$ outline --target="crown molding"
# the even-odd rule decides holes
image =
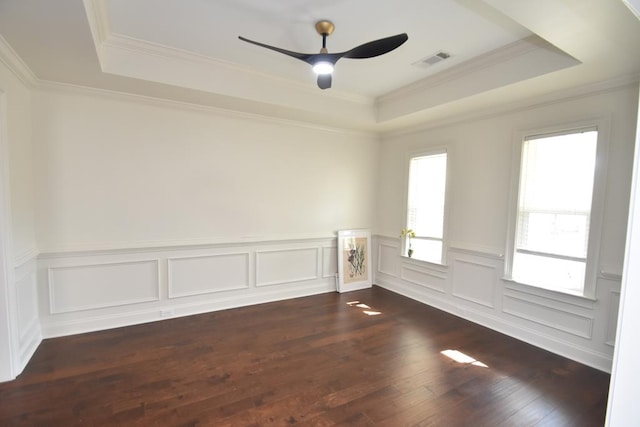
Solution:
[[[242,74],[288,87],[292,90],[305,93],[312,96],[318,96],[318,89],[313,85],[293,81],[269,74],[256,71],[231,62],[217,59],[190,51],[147,41],[116,33],[111,33],[103,43],[101,49],[113,49],[117,51],[124,51],[142,56],[153,56],[176,62],[181,66],[191,66],[196,65],[208,68],[211,75],[216,75],[221,68],[236,75]],[[338,100],[370,107],[375,103],[373,98],[358,95],[334,90],[330,93],[325,92],[321,93],[324,98],[333,98]]]
[[[384,95],[376,100],[376,121],[381,124],[391,122],[396,119],[409,116],[466,99],[504,87],[579,65],[579,61],[545,41],[536,36],[531,36],[525,39],[478,56],[441,73],[402,88],[388,95]]]
[[[162,69],[189,69],[194,70],[196,75],[223,76],[235,79],[241,87],[243,81],[261,82],[263,88],[280,88],[288,93],[296,93],[298,97],[309,97],[308,105],[324,104],[329,109],[331,104],[339,108],[336,103],[342,104],[347,108],[370,111],[373,120],[374,98],[334,90],[320,94],[314,85],[293,81],[269,74],[260,72],[231,62],[212,58],[205,55],[112,32],[109,14],[108,0],[83,0],[94,44],[102,71],[117,75],[144,79],[145,67],[151,75],[156,76],[150,79],[180,87],[182,83],[174,81],[164,73],[164,79]],[[216,89],[207,88],[208,83],[195,81],[194,85],[188,88],[216,94]],[[139,61],[135,69],[134,75],[130,75],[132,62]],[[299,104],[288,107],[300,108]],[[275,95],[271,93],[271,98],[278,99]],[[150,64],[157,64],[149,69]],[[162,65],[159,70],[157,63]]]
[[[33,87],[38,83],[38,79],[28,66],[24,62],[7,41],[0,34],[0,62],[4,63],[19,80],[28,87]]]
[[[510,61],[515,58],[521,56],[538,49],[553,46],[534,35],[499,48],[452,67],[434,75],[418,81],[381,96],[376,99],[376,104],[391,102],[415,93],[428,91],[436,87],[444,84],[451,83],[462,78],[475,74],[480,70]]]
[[[108,0],[83,0],[83,2],[94,44],[101,67],[103,60],[103,46],[111,34],[111,29]]]
[[[99,88],[83,86],[59,82],[39,80],[34,89],[46,92],[62,94],[74,94],[83,96],[98,97],[117,101],[137,103],[156,107],[169,108],[211,114],[237,119],[247,119],[265,123],[283,125],[324,132],[372,138],[377,138],[377,132],[373,131],[361,130],[345,127],[325,125],[307,121],[284,118],[215,106],[179,101],[173,99],[163,98]]]
[[[640,20],[640,1],[636,0],[622,0],[623,2],[638,19]]]
[[[476,110],[443,119],[429,121],[416,125],[403,127],[399,130],[383,131],[377,133],[382,140],[403,136],[412,135],[442,127],[451,126],[463,122],[486,119],[510,113],[516,113],[552,105],[559,103],[603,93],[613,92],[629,86],[639,85],[640,81],[640,73],[621,75],[609,80],[586,84],[563,90],[559,90],[546,94],[506,103],[480,110]]]

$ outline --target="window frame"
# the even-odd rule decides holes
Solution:
[[[513,139],[512,160],[512,169],[510,179],[510,191],[507,236],[505,255],[505,280],[536,289],[541,289],[565,295],[571,295],[595,300],[597,279],[599,274],[600,250],[604,215],[610,127],[610,120],[606,118],[560,124],[553,126],[529,129],[516,132]],[[588,245],[585,266],[585,278],[582,293],[576,293],[546,284],[536,284],[519,282],[512,277],[513,266],[516,250],[516,237],[520,180],[524,142],[528,139],[575,133],[588,130],[597,130],[597,137],[596,158],[588,237]]]
[[[443,213],[442,251],[440,259],[440,262],[422,260],[415,258],[411,258],[407,256],[407,239],[401,238],[400,253],[401,257],[418,262],[442,266],[446,266],[448,247],[447,243],[448,235],[448,220],[449,194],[451,170],[451,153],[447,146],[436,146],[416,151],[412,151],[406,154],[405,159],[404,199],[403,218],[401,228],[408,229],[408,214],[409,192],[410,169],[412,159],[419,157],[424,157],[434,155],[446,154],[445,193],[445,197]],[[414,238],[415,239],[436,241],[440,241],[440,239],[423,236]]]

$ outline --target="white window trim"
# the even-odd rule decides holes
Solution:
[[[410,167],[410,163],[413,158],[418,157],[442,154],[447,154],[445,185],[445,197],[443,226],[442,249],[441,262],[426,261],[407,257],[406,239],[401,239],[400,245],[401,257],[406,259],[410,259],[414,262],[423,263],[431,265],[447,266],[448,242],[448,216],[450,196],[449,191],[450,187],[451,165],[451,153],[447,146],[435,146],[430,148],[422,150],[408,152],[405,157],[404,162],[404,202],[402,224],[400,229],[407,229],[409,187]]]
[[[505,275],[503,279],[536,289],[543,289],[561,294],[575,295],[595,301],[597,279],[599,274],[600,252],[601,240],[604,217],[606,183],[610,132],[610,118],[599,118],[595,119],[561,124],[550,127],[523,130],[516,132],[513,138],[512,159],[512,167],[510,181],[510,189],[507,236],[505,255]],[[582,294],[576,294],[558,289],[517,282],[512,276],[512,270],[515,252],[518,195],[523,145],[525,138],[544,135],[563,134],[590,128],[597,128],[598,135],[596,157],[596,164],[594,180],[587,254],[584,289]]]

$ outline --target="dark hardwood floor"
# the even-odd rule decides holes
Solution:
[[[571,361],[374,286],[373,289],[345,294],[333,293],[93,333],[45,340],[23,373],[13,382],[0,384],[0,425],[5,426],[253,426],[288,425],[457,426],[600,426],[604,423],[609,375]],[[458,363],[440,352],[455,349],[478,363]],[[354,300],[368,305],[370,309],[347,304]],[[381,314],[367,315],[365,310]]]

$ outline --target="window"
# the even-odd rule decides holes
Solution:
[[[409,164],[406,228],[415,231],[415,237],[407,237],[403,244],[403,253],[420,260],[436,263],[443,263],[445,203],[446,178],[447,174],[447,153],[443,150],[430,154],[411,157]]]
[[[594,227],[598,227],[598,221],[593,221],[594,191],[597,187],[596,164],[598,149],[598,128],[591,127],[576,130],[524,137],[522,144],[514,243],[512,255],[511,278],[517,282],[578,295],[592,294],[584,288],[589,275],[588,264]]]

